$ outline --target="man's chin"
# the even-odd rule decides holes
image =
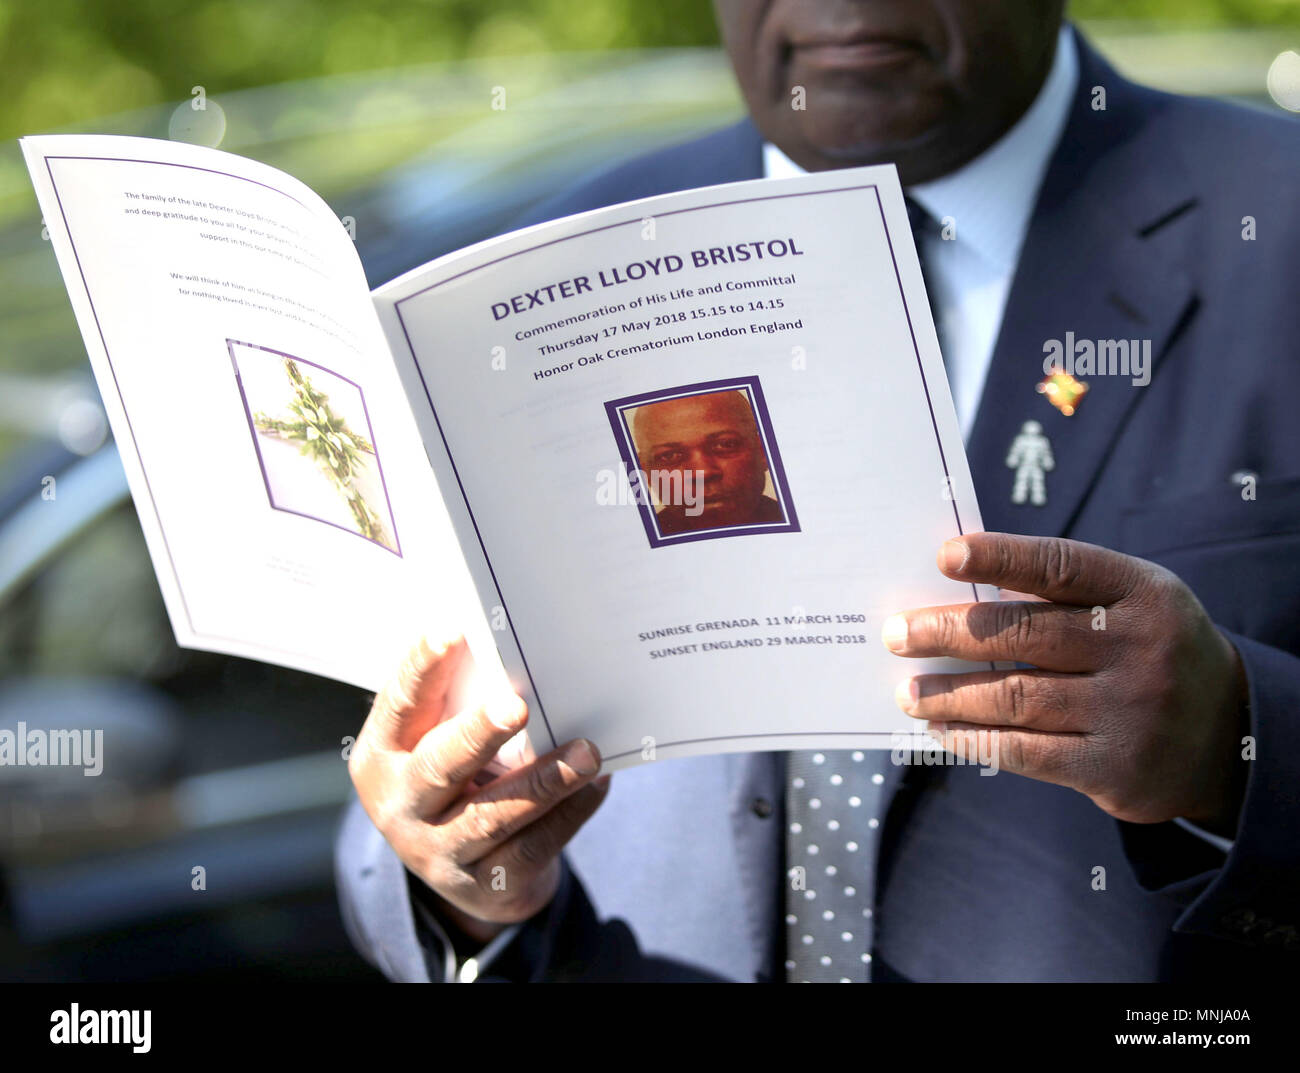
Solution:
[[[936,110],[899,109],[876,106],[874,95],[863,95],[868,103],[852,108],[845,105],[821,110],[816,116],[801,117],[796,134],[810,152],[826,162],[826,167],[861,166],[893,162],[932,144],[940,137],[943,115]]]

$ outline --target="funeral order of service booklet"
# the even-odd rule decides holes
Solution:
[[[370,293],[349,232],[310,188],[271,167],[211,149],[154,140],[103,136],[36,136],[21,143],[108,414],[179,644],[278,663],[377,690],[421,633],[464,632],[488,689],[510,685],[531,707],[530,733],[539,752],[581,735],[594,741],[611,770],[652,758],[749,749],[892,747],[921,728],[894,705],[893,686],[908,672],[961,669],[954,661],[900,661],[879,642],[883,618],[903,608],[996,597],[942,577],[933,558],[944,539],[982,528],[900,188],[893,167],[863,168],[691,190],[598,210],[508,234],[434,261]]]

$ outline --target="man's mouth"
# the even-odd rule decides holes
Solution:
[[[791,53],[803,64],[819,68],[860,70],[882,68],[911,62],[925,53],[918,41],[866,31],[857,31],[849,33],[814,35],[790,43]]]

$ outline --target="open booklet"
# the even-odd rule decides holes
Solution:
[[[530,705],[530,736],[540,752],[580,735],[594,741],[610,770],[665,756],[756,749],[910,746],[920,727],[896,708],[892,689],[905,674],[961,667],[950,661],[900,661],[880,644],[881,621],[897,609],[993,597],[942,577],[934,560],[941,541],[981,525],[901,192],[892,166],[704,188],[611,207],[519,231],[435,260],[370,293],[349,232],[310,188],[271,167],[219,151],[156,140],[100,136],[23,138],[22,147],[106,407],[178,642],[379,688],[419,636],[465,633],[485,692],[512,687]]]

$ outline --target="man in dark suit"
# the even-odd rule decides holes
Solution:
[[[935,654],[1015,662],[1019,669],[907,679],[897,700],[954,750],[978,732],[997,729],[999,774],[984,779],[975,767],[883,765],[876,754],[719,756],[650,764],[621,774],[612,793],[590,749],[574,742],[467,798],[460,789],[526,718],[526,712],[444,712],[449,685],[464,669],[464,645],[417,649],[403,675],[381,694],[350,758],[359,800],[346,814],[337,859],[344,914],[358,947],[393,979],[801,979],[816,975],[823,913],[804,913],[785,878],[806,833],[810,771],[876,766],[869,820],[856,793],[829,830],[855,853],[862,880],[818,889],[853,906],[852,960],[826,952],[827,978],[891,980],[1196,980],[1294,971],[1300,948],[1300,438],[1295,350],[1300,314],[1293,292],[1300,235],[1300,140],[1289,122],[1227,105],[1149,91],[1123,79],[1061,21],[1063,3],[1049,0],[717,0],[718,18],[752,118],[728,130],[620,167],[538,213],[540,219],[679,189],[814,169],[893,161],[916,209],[914,224],[987,530],[939,548],[939,567],[950,576],[999,585],[1013,597],[1000,604],[905,610],[886,624],[883,641],[902,658]],[[1044,382],[1044,353],[1062,353],[1064,339],[1073,353],[1150,355],[1141,376],[1113,376],[1082,357],[1073,377]],[[491,889],[498,865],[520,880],[507,893]]]

